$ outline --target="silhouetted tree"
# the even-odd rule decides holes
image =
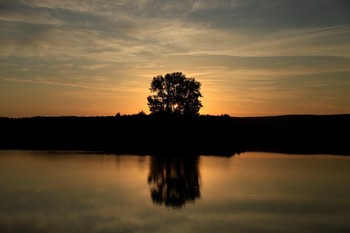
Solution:
[[[201,83],[197,81],[193,78],[188,78],[180,72],[172,72],[174,73],[169,73],[164,76],[160,75],[154,77],[151,83],[150,91],[156,94],[148,96],[148,105],[152,114],[165,112],[168,113],[193,114],[198,114],[199,110],[203,106],[199,98],[203,96],[200,91]]]

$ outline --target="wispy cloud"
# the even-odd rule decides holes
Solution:
[[[124,92],[133,93],[131,92],[139,93],[144,91],[145,90],[135,87],[135,85],[131,86],[126,85],[118,86],[111,87],[109,84],[93,83],[88,83],[81,81],[75,82],[68,82],[56,81],[45,78],[26,79],[8,78],[4,78],[3,81],[12,82],[29,83],[47,85],[61,86],[68,87],[80,88],[96,90],[101,91],[106,91],[116,93]],[[97,80],[101,79],[97,76]]]

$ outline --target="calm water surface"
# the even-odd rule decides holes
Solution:
[[[319,155],[308,156],[265,153],[245,153],[228,158],[207,156],[191,157],[186,160],[180,157],[123,156],[70,152],[0,151],[0,232],[66,232],[168,232],[270,232],[350,232],[350,157]]]

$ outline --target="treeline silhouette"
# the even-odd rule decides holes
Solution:
[[[317,154],[322,153],[329,154],[350,155],[350,115],[294,115],[263,117],[231,117],[227,115],[216,116],[208,115],[196,115],[192,116],[182,115],[148,115],[144,114],[122,115],[117,114],[116,116],[83,117],[42,117],[20,118],[0,118],[0,149],[28,149],[59,150],[89,150],[110,152],[120,154],[150,154],[154,155],[161,154],[174,155],[183,153],[197,155],[222,155],[229,156],[246,151],[257,151],[308,154]]]
[[[248,117],[240,118],[236,117],[232,118],[234,122],[243,128],[245,137],[244,146],[247,151],[275,152],[295,154],[323,154],[350,155],[350,114],[341,114],[337,115],[288,115],[280,116],[258,117]]]
[[[0,118],[1,136],[0,148],[5,149],[33,149],[56,150],[91,150],[106,151],[121,154],[174,154],[185,153],[201,155],[209,154],[230,155],[241,152],[241,132],[238,127],[233,124],[230,117],[218,116],[197,116],[175,115],[153,115],[138,114],[134,115],[95,117],[43,117],[21,118],[17,119],[9,118]]]

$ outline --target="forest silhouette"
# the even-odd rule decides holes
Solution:
[[[144,114],[126,115],[118,115],[116,116],[92,117],[41,117],[19,118],[0,118],[0,149],[78,150],[89,150],[107,152],[118,154],[131,154],[148,155],[167,154],[165,155],[188,153],[199,155],[218,155],[229,156],[247,151],[256,151],[309,154],[327,154],[350,155],[350,115],[295,115],[263,117],[233,117],[226,115],[217,116],[205,115],[148,115]]]
[[[239,129],[231,121],[230,117],[214,116],[197,116],[169,115],[165,116],[136,114],[137,115],[129,115],[110,117],[40,117],[13,119],[14,118],[0,118],[0,125],[2,129],[0,148],[4,149],[34,149],[57,150],[83,150],[106,151],[118,154],[175,154],[185,152],[197,154],[217,154],[229,156],[238,152],[241,152],[240,133]]]

